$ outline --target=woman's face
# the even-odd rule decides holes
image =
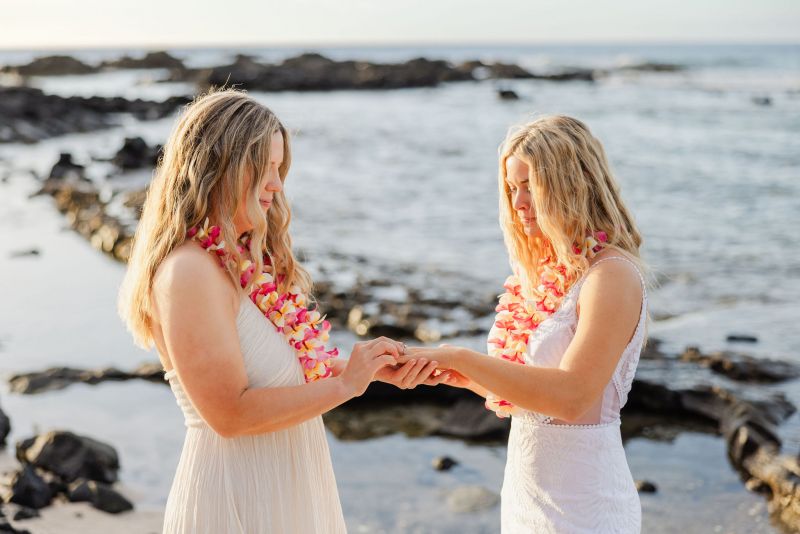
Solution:
[[[506,180],[510,193],[512,205],[517,215],[523,226],[524,231],[528,236],[541,238],[543,235],[537,223],[535,209],[531,192],[532,185],[529,181],[529,166],[513,156],[506,158]]]
[[[276,132],[273,136],[271,141],[270,154],[271,161],[262,179],[262,187],[258,190],[259,202],[266,219],[268,211],[274,200],[274,195],[282,190],[282,183],[279,172],[279,169],[283,162],[284,156],[284,142],[282,132]],[[249,199],[243,195],[234,218],[234,224],[239,234],[246,232],[253,228],[253,224],[248,219],[246,206]],[[249,190],[251,177],[247,177],[244,184],[245,190]]]

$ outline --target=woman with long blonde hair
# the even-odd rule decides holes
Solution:
[[[347,362],[336,359],[336,350],[325,347],[330,326],[310,304],[311,279],[294,257],[289,236],[290,208],[282,189],[291,161],[288,131],[271,111],[239,90],[214,90],[198,98],[184,110],[164,149],[146,199],[120,295],[120,311],[139,346],[156,347],[170,385],[185,418],[186,439],[166,504],[164,533],[342,533],[345,527],[321,414],[362,393],[375,378],[409,389],[429,378],[437,363],[418,358],[401,366],[394,365],[404,346],[385,338],[356,344]]]
[[[646,269],[638,253],[642,240],[611,172],[602,146],[581,121],[565,116],[548,116],[512,130],[502,146],[499,165],[500,220],[514,275],[507,279],[488,342],[488,355],[457,347],[411,349],[401,360],[424,357],[438,362],[445,385],[469,388],[486,399],[486,406],[502,417],[512,416],[501,508],[502,533],[638,533],[641,527],[640,501],[625,456],[620,433],[620,410],[627,400],[645,337],[647,314]]]

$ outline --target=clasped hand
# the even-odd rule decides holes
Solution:
[[[440,384],[444,384],[456,387],[469,387],[470,380],[449,367],[453,347],[445,345],[438,348],[411,348],[400,342],[382,336],[370,341],[356,343],[343,374],[353,374],[351,367],[357,364],[362,372],[372,373],[371,380],[377,380],[394,385],[402,389],[412,389],[419,385],[434,386]]]

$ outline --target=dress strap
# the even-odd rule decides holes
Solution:
[[[599,260],[590,266],[585,272],[581,278],[580,285],[582,285],[586,277],[591,270],[598,265],[604,262],[614,260],[621,260],[626,262],[633,266],[640,279],[642,286],[645,298],[647,294],[647,288],[646,283],[644,277],[639,269],[635,263],[629,259],[625,257],[621,256],[608,256],[610,257],[603,258]]]

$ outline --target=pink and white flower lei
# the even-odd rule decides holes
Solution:
[[[331,325],[316,309],[312,310],[307,308],[308,298],[297,286],[292,286],[287,292],[278,293],[278,284],[284,276],[279,274],[276,279],[273,275],[272,263],[268,253],[263,253],[263,269],[253,281],[255,266],[252,261],[245,259],[239,264],[240,284],[243,289],[253,280],[249,297],[264,315],[287,340],[290,346],[295,349],[303,370],[306,382],[310,382],[333,375],[330,360],[338,356],[338,349],[326,350],[324,344],[328,342]],[[217,255],[225,268],[229,260],[225,242],[220,240],[221,230],[216,226],[210,226],[207,218],[202,227],[191,228],[187,233],[187,237],[197,240],[204,249]],[[240,254],[244,253],[249,243],[249,237],[236,245]]]
[[[487,346],[489,355],[524,365],[529,338],[542,322],[553,314],[559,307],[568,290],[565,266],[557,263],[552,257],[545,257],[540,262],[540,273],[539,284],[532,289],[533,298],[528,299],[523,295],[521,282],[516,272],[507,278],[504,285],[507,291],[500,296],[496,311],[495,321],[490,331]],[[607,240],[607,233],[598,231],[594,236],[588,236],[582,244],[573,244],[573,253],[591,258],[602,249]],[[502,418],[519,413],[519,409],[508,401],[489,393],[486,398],[486,407]]]

